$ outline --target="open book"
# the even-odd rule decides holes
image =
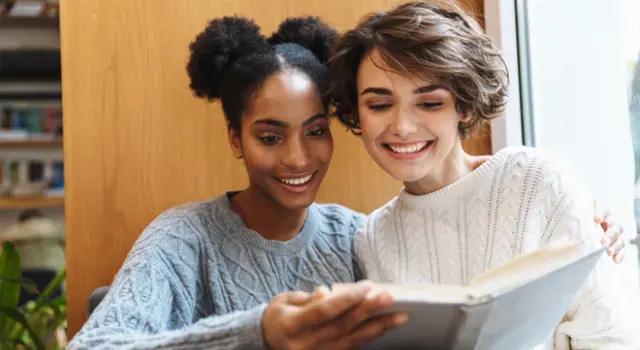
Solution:
[[[409,313],[409,321],[372,342],[364,349],[507,349],[511,350],[529,349],[544,342],[560,322],[605,249],[605,246],[586,253],[577,245],[566,245],[539,249],[519,257],[478,277],[468,286],[425,284],[407,285],[379,284],[378,288],[390,292],[396,301],[390,311],[402,311]],[[343,285],[338,284],[331,286],[334,292],[339,293]]]

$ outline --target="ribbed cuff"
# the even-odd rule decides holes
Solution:
[[[267,348],[262,327],[262,318],[267,305],[266,303],[254,308],[248,314],[246,319],[242,320],[244,324],[240,330],[240,334],[239,335],[242,339],[241,343],[243,344],[242,349],[246,348],[249,349],[265,349]]]

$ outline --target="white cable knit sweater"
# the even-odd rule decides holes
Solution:
[[[471,173],[454,183],[428,195],[414,196],[404,192],[370,215],[365,224],[356,235],[355,247],[358,261],[366,277],[376,282],[395,283],[417,283],[422,282],[465,285],[482,273],[511,259],[557,240],[575,240],[586,246],[600,245],[601,231],[593,221],[593,201],[581,181],[558,161],[545,152],[533,148],[517,147],[500,151]],[[634,333],[640,331],[640,315],[629,313],[631,303],[620,289],[622,278],[637,278],[637,276],[624,276],[608,256],[604,257],[586,283],[555,333],[542,348],[553,349],[640,349]]]

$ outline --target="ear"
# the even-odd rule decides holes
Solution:
[[[242,159],[243,155],[241,143],[241,136],[239,132],[229,125],[227,126],[228,134],[228,139],[234,156],[238,159]]]
[[[465,113],[467,114],[461,114],[459,115],[460,119],[460,122],[465,123],[469,121],[470,117],[469,113]]]

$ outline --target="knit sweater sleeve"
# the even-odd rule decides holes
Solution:
[[[355,241],[359,231],[361,230],[366,220],[366,216],[362,214],[357,213],[352,216],[349,227],[349,232],[352,239],[351,252],[352,261],[354,277],[354,281],[359,281],[367,278],[364,272],[364,268],[358,259]]]
[[[625,285],[624,279],[638,278],[635,276],[622,276],[625,270],[614,264],[609,256],[603,255],[583,286],[564,318],[556,330],[553,349],[638,349],[640,345],[633,329],[633,304],[620,288]],[[546,242],[559,241],[578,241],[586,250],[599,246],[603,231],[593,220],[593,200],[583,182],[567,167],[549,155],[545,155],[546,160],[539,170],[545,179],[541,182],[540,195],[546,203],[545,208],[548,220],[542,237]]]
[[[380,267],[380,258],[383,254],[378,251],[377,245],[382,236],[375,232],[381,232],[383,224],[383,220],[389,215],[387,205],[373,212],[364,219],[363,223],[356,232],[354,238],[354,255],[360,270],[363,279],[378,283],[386,282],[384,279],[383,273]]]
[[[197,295],[200,286],[208,281],[199,281],[201,274],[199,263],[205,256],[201,243],[202,237],[193,232],[188,223],[170,214],[164,214],[148,227],[135,244],[117,275],[108,293],[78,334],[70,341],[68,348],[72,350],[90,349],[252,349],[264,347],[261,324],[264,305],[252,309],[219,316],[211,316],[196,321]]]

